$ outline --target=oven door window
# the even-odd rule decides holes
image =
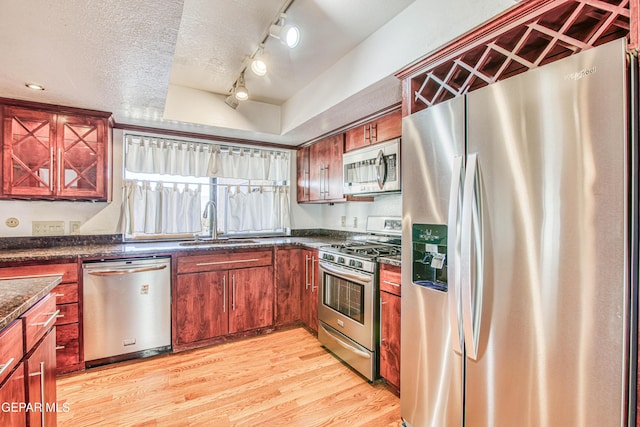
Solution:
[[[364,325],[364,303],[365,289],[364,285],[358,284],[330,274],[324,273],[324,291],[323,304],[344,315]]]

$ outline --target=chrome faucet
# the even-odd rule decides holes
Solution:
[[[215,200],[209,200],[205,205],[203,213],[203,219],[209,218],[209,227],[211,231],[211,235],[214,240],[218,238],[217,231],[217,206]],[[210,209],[212,212],[210,219],[208,213]]]

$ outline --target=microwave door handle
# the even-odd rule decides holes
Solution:
[[[383,151],[380,149],[376,158],[376,178],[379,188],[383,189],[386,179],[386,175],[387,169]]]

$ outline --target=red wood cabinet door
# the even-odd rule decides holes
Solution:
[[[28,412],[29,426],[33,427],[37,426],[54,427],[57,425],[56,405],[57,401],[56,396],[56,333],[54,327],[37,346],[31,355],[26,361],[26,370],[28,378],[27,385],[27,394],[28,402],[35,408],[39,406],[43,410],[37,411],[32,411]],[[44,397],[41,391],[44,390]]]
[[[231,287],[229,298],[230,309],[229,314],[229,334],[273,325],[273,267],[257,267],[229,271]]]
[[[178,275],[175,300],[176,308],[174,312],[176,316],[176,340],[178,344],[185,344],[199,341],[226,334],[228,330],[228,314],[229,308],[225,297],[229,291],[229,286],[226,271],[213,271]]]
[[[26,426],[26,421],[27,417],[25,411],[19,409],[18,405],[23,404],[26,400],[25,388],[24,365],[21,363],[3,385],[0,389],[0,404],[10,405],[0,410],[0,425],[5,426],[19,427]]]
[[[55,129],[55,115],[50,113],[10,107],[4,107],[3,112],[4,129],[3,160],[3,186],[4,196],[28,196],[48,198],[54,195],[54,151],[56,134]]]
[[[377,143],[400,137],[402,133],[402,113],[400,109],[395,111],[377,119],[375,124],[374,137],[373,143]]]
[[[345,148],[346,152],[377,143],[400,137],[402,132],[402,114],[401,110],[396,110],[375,120],[348,130],[346,133]]]
[[[317,333],[318,323],[318,294],[319,272],[318,259],[316,250],[304,250],[302,256],[302,262],[304,266],[303,275],[303,279],[300,290],[302,294],[301,303],[302,309],[301,318],[304,324],[310,329]]]
[[[57,190],[57,196],[63,198],[78,198],[102,200],[106,200],[107,195],[106,178],[108,174],[108,165],[106,137],[107,124],[105,119],[101,118],[59,115],[57,124],[58,128],[57,151],[57,176],[55,186]]]
[[[300,284],[304,278],[304,266],[302,260],[302,250],[298,248],[289,248],[281,249],[277,248],[275,262],[275,286],[276,292],[275,303],[274,324],[278,326],[294,323],[301,318],[301,288]]]
[[[344,138],[344,134],[339,134],[329,139],[327,143],[328,145],[326,163],[325,180],[326,178],[326,194],[325,199],[330,200],[340,200],[344,198],[343,168]]]
[[[297,150],[296,156],[297,170],[297,202],[308,202],[310,199],[310,169],[309,160],[310,149],[308,146]]]
[[[327,147],[326,140],[325,140],[312,144],[309,149],[309,201],[319,201],[324,199],[325,191],[325,166],[327,154]]]
[[[387,380],[387,382],[399,388],[400,384],[400,328],[401,298],[395,295],[385,292],[380,292],[381,308],[381,320],[380,318],[381,332],[380,361],[380,375]]]

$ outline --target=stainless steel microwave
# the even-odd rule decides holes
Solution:
[[[400,155],[400,139],[396,138],[383,143],[365,147],[345,153],[343,157],[343,169],[344,195],[361,195],[388,192],[397,192],[401,190]]]

